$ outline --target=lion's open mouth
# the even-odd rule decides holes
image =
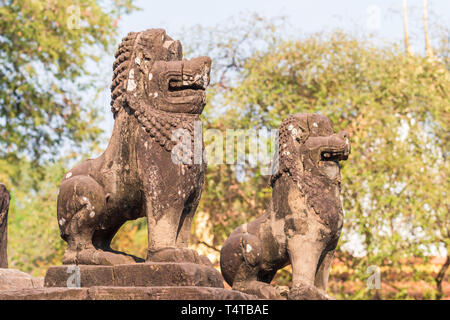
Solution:
[[[345,139],[344,143],[342,144],[331,146],[323,147],[320,151],[320,155],[321,161],[334,161],[347,160],[350,152],[350,145],[348,139]]]
[[[168,83],[168,91],[169,95],[174,96],[190,96],[205,92],[208,82],[204,81],[204,77],[198,75],[194,76],[186,75],[181,76],[173,76],[169,78]]]
[[[154,81],[159,85],[156,92],[153,87],[149,92],[153,98],[162,99],[166,105],[165,109],[184,109],[186,113],[197,113],[202,111],[206,101],[206,89],[209,84],[210,79],[211,59],[207,57],[200,57],[188,60],[158,61],[154,63],[151,70],[148,75],[150,82]]]
[[[322,151],[321,154],[321,161],[334,161],[347,160],[349,153],[344,149],[345,150],[335,151],[330,150],[326,151]]]

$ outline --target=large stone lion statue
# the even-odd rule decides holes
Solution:
[[[172,152],[180,142],[190,151],[195,143],[199,143],[201,155],[203,151],[203,140],[193,141],[194,123],[199,120],[205,104],[205,90],[209,82],[211,60],[207,56],[183,61],[181,43],[172,39],[162,29],[152,29],[137,33],[130,33],[123,39],[116,52],[113,67],[114,73],[111,88],[111,105],[115,120],[112,136],[106,150],[99,158],[86,160],[66,173],[61,183],[57,206],[57,216],[61,236],[68,244],[63,259],[63,264],[109,265],[130,263],[143,260],[136,257],[112,250],[110,244],[115,234],[126,221],[146,216],[148,223],[148,246],[147,261],[184,261],[198,263],[210,263],[194,251],[187,249],[192,220],[200,198],[205,172],[205,161],[193,161],[191,156],[184,162],[184,155]],[[182,141],[173,140],[173,133],[179,129],[190,134]]]
[[[295,114],[284,120],[279,128],[278,171],[270,177],[273,190],[270,204],[264,215],[235,229],[222,247],[220,259],[221,271],[226,281],[233,289],[256,295],[266,299],[281,299],[280,293],[273,287],[269,285],[278,270],[289,264],[292,264],[292,287],[288,295],[288,299],[327,299],[326,290],[330,268],[343,223],[343,212],[340,197],[340,186],[341,182],[339,160],[346,160],[350,152],[349,136],[346,132],[334,133],[331,122],[327,117],[317,114]]]
[[[5,185],[0,183],[0,268],[8,268],[7,253],[7,222],[9,206],[10,199],[10,195]]]

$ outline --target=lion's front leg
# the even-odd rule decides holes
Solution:
[[[324,245],[314,239],[309,239],[308,235],[294,235],[288,239],[288,251],[292,267],[292,287],[289,293],[288,299],[293,300],[327,300],[330,298],[322,291],[315,287],[316,272],[320,257],[324,249]]]
[[[186,200],[185,207],[182,213],[177,230],[176,243],[177,248],[184,250],[188,256],[191,256],[191,251],[195,262],[209,266],[213,266],[211,262],[206,256],[200,255],[194,250],[188,249],[192,226],[194,216],[200,200],[201,192],[201,186],[198,186],[200,190],[195,192]]]
[[[148,222],[148,243],[147,262],[186,262],[211,265],[208,259],[207,263],[196,251],[187,248],[187,240],[185,245],[180,246],[177,240],[184,223],[186,223],[185,228],[190,227],[192,221],[191,217],[182,216],[187,213],[183,204],[175,202],[163,209],[159,205],[149,201],[146,205],[146,211]]]
[[[176,248],[176,216],[180,216],[179,209],[172,207],[165,209],[163,214],[155,213],[156,209],[151,204],[146,206],[146,215],[148,222],[148,250],[149,255],[160,250],[164,248]]]
[[[321,290],[325,291],[326,292],[331,266],[334,256],[334,250],[330,250],[332,251],[328,251],[323,254],[325,256],[321,260],[319,265],[317,271],[315,278],[315,286]]]
[[[196,191],[191,193],[191,194],[186,200],[184,204],[184,208],[182,212],[181,216],[178,222],[178,225],[176,237],[176,246],[179,248],[188,248],[191,232],[193,219],[200,200],[201,193],[201,189],[202,185],[200,185]]]

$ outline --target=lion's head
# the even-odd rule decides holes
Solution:
[[[205,106],[205,90],[209,82],[209,75],[212,61],[207,57],[201,57],[189,60],[182,60],[183,53],[181,43],[172,39],[161,29],[151,29],[136,33],[130,33],[124,38],[115,54],[116,59],[113,65],[114,74],[111,89],[111,100],[112,112],[116,115],[122,107],[127,106],[135,111],[145,112],[142,108],[150,108],[168,112],[181,113],[200,114]]]
[[[334,221],[326,218],[336,216],[337,211],[342,211],[342,207],[339,194],[340,186],[340,172],[339,161],[348,159],[350,151],[349,133],[342,131],[335,134],[331,122],[327,117],[317,114],[295,114],[284,120],[279,129],[279,171],[271,177],[271,183],[273,187],[279,177],[284,174],[291,177],[306,197],[307,204],[326,221]]]

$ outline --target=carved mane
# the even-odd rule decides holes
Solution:
[[[273,162],[278,165],[278,170],[271,175],[270,180],[270,185],[273,187],[277,179],[281,177],[284,173],[291,177],[297,183],[301,182],[298,180],[302,173],[302,168],[298,168],[298,165],[294,159],[297,154],[294,146],[294,142],[292,138],[289,126],[293,125],[294,127],[297,121],[292,115],[287,118],[283,120],[279,128],[279,134],[278,151]],[[301,142],[305,141],[307,137],[305,137]]]
[[[282,122],[279,129],[278,160],[279,166],[278,171],[271,176],[270,183],[273,189],[277,180],[284,175],[288,176],[297,186],[304,196],[306,196],[306,201],[309,207],[314,209],[314,211],[322,217],[337,217],[339,211],[343,211],[339,196],[335,194],[333,189],[327,187],[336,184],[340,190],[340,181],[336,180],[332,180],[318,170],[316,166],[309,170],[305,170],[305,163],[302,161],[312,161],[302,157],[298,148],[309,138],[309,132],[299,132],[299,121],[296,115],[291,115]],[[324,220],[329,221],[334,220],[330,218]],[[297,130],[294,135],[293,130]]]
[[[130,64],[131,57],[134,50],[134,46],[138,33],[130,32],[127,36],[123,38],[115,54],[115,60],[113,64],[113,74],[111,88],[111,110],[115,118],[117,114],[123,105],[123,96],[126,90],[125,85],[125,81],[127,80]]]

